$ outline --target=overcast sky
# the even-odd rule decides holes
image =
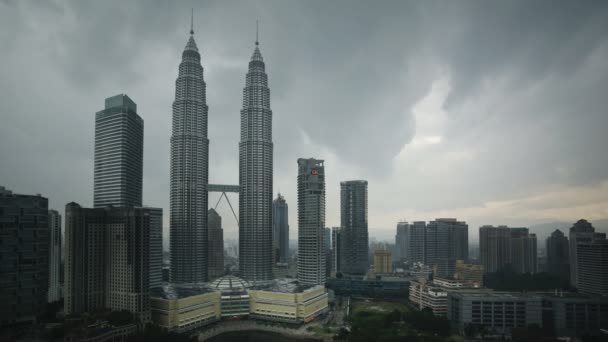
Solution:
[[[194,34],[202,57],[209,109],[210,177],[211,183],[234,184],[238,183],[238,146],[241,103],[247,64],[254,48],[256,18],[260,20],[260,46],[268,71],[273,115],[274,191],[285,195],[289,205],[291,239],[297,239],[296,198],[297,157],[324,158],[327,184],[327,226],[339,226],[339,181],[365,178],[369,183],[369,234],[380,239],[392,239],[397,221],[456,217],[469,223],[472,241],[478,238],[477,228],[483,224],[529,225],[544,222],[607,219],[608,211],[608,1],[202,1],[0,1],[0,184],[18,193],[40,193],[49,198],[51,207],[62,211],[69,201],[92,206],[94,113],[104,108],[104,98],[125,92],[137,103],[139,115],[145,120],[144,204],[163,208],[168,223],[171,108],[181,54],[189,36],[190,8],[195,12]],[[225,201],[219,208],[227,238],[236,238],[237,227]],[[209,203],[214,206],[219,196],[211,193]],[[237,196],[230,195],[234,205],[238,206]]]

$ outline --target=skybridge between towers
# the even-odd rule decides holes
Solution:
[[[220,192],[222,193],[215,206],[214,209],[218,209],[217,208],[222,198],[226,198],[237,224],[238,227],[239,221],[237,216],[226,193],[235,193],[240,194],[240,185],[228,185],[212,184],[208,184],[207,189],[208,192]]]

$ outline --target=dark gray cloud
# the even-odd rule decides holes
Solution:
[[[261,19],[261,46],[270,80],[275,149],[275,190],[285,193],[292,206],[292,236],[296,237],[295,164],[298,157],[326,158],[328,171],[328,225],[338,225],[338,182],[350,177],[370,180],[370,225],[379,229],[392,230],[394,222],[402,218],[429,219],[444,212],[471,216],[472,225],[491,219],[488,203],[540,196],[555,187],[579,189],[594,188],[608,179],[607,135],[608,39],[608,5],[601,1],[512,1],[496,3],[477,1],[384,1],[380,3],[344,1],[215,1],[193,2],[145,1],[0,1],[0,183],[18,192],[47,194],[56,209],[73,200],[90,206],[92,197],[93,114],[102,108],[104,98],[124,91],[134,99],[145,122],[144,199],[146,204],[168,208],[170,113],[178,64],[187,39],[190,6],[195,8],[195,35],[201,52],[207,86],[211,148],[211,181],[234,184],[238,178],[239,113],[247,63],[252,52],[256,19]],[[235,224],[225,219],[229,237],[236,232]],[[590,217],[607,218],[608,214],[591,210]],[[517,222],[535,222],[542,218],[530,216]],[[431,91],[445,82],[446,91]],[[222,216],[230,215],[227,208],[220,209]]]

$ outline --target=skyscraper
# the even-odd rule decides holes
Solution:
[[[39,195],[30,195],[14,194],[0,185],[0,323],[0,327],[10,329],[14,326],[35,323],[38,316],[44,313],[47,301],[47,294],[49,286],[49,250],[48,199]]]
[[[340,270],[345,273],[354,274],[365,274],[369,268],[368,253],[368,215],[367,211],[368,205],[367,181],[363,180],[355,180],[341,182],[341,243],[342,247],[340,259],[341,263]]]
[[[208,235],[209,257],[209,276],[210,280],[220,277],[224,275],[224,247],[222,223],[222,217],[211,207],[208,214]]]
[[[143,145],[143,121],[137,113],[137,105],[124,93],[105,99],[105,109],[96,113],[95,120],[94,186],[94,207],[102,207],[107,205],[122,206],[142,206]]]
[[[546,240],[547,268],[547,272],[557,276],[565,282],[569,283],[570,279],[570,275],[569,247],[568,238],[557,228]]]
[[[485,272],[495,272],[503,268],[508,265],[516,272],[521,273],[535,273],[537,261],[537,242],[535,234],[529,234],[528,228],[511,228],[504,226],[495,227],[491,226],[482,226],[479,230],[480,258]]]
[[[598,239],[602,240],[606,238],[605,233],[596,233],[594,227],[587,220],[581,219],[574,224],[570,229],[569,234],[569,247],[570,269],[570,283],[572,287],[578,287],[578,265],[577,260],[578,244],[592,242]]]
[[[273,243],[278,249],[278,258],[277,262],[287,263],[289,258],[289,236],[288,213],[288,205],[283,196],[279,193],[273,203]]]
[[[200,55],[191,28],[190,37],[183,52],[176,84],[175,100],[173,104],[173,117],[171,143],[170,219],[171,280],[176,283],[208,281],[208,240],[207,223],[208,207],[208,169],[209,141],[207,137],[208,109],[206,102],[206,86],[203,76],[203,68],[200,62]]]
[[[65,313],[69,315],[92,311],[103,308],[114,310],[126,310],[137,314],[142,321],[149,321],[150,261],[150,243],[151,221],[153,216],[148,208],[120,207],[84,208],[72,201],[66,205],[65,224],[66,228],[65,265]]]
[[[241,111],[241,140],[239,144],[239,182],[240,186],[239,207],[239,262],[240,274],[244,279],[252,281],[272,279],[272,212],[273,166],[272,113],[270,106],[270,91],[268,87],[268,79],[265,69],[265,64],[259,49],[259,44],[256,38],[255,48],[249,64],[245,87],[243,91],[243,107]]]
[[[48,299],[49,303],[58,301],[62,298],[60,274],[62,249],[61,216],[56,210],[49,210],[48,213],[49,239],[49,276]]]
[[[324,240],[325,230],[325,185],[324,160],[308,159],[299,158],[298,161],[298,175],[297,179],[298,193],[298,252],[297,277],[301,284],[318,285],[325,284],[326,276],[326,253]]]

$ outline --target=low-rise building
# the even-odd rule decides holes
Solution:
[[[409,301],[415,306],[421,310],[428,308],[436,315],[446,315],[447,311],[447,300],[448,292],[444,289],[438,286],[435,286],[423,280],[421,281],[411,281],[409,289]]]
[[[518,327],[526,327],[532,324],[542,326],[542,297],[539,295],[532,295],[504,292],[484,292],[480,291],[470,292],[449,291],[448,298],[447,317],[458,330],[462,332],[469,326],[483,327],[489,331],[498,334],[510,334],[512,329]]]
[[[324,286],[303,286],[288,280],[281,279],[271,282],[273,283],[254,286],[249,289],[251,318],[255,318],[292,323],[305,323],[311,321],[328,310],[328,296]]]
[[[250,283],[234,276],[229,275],[217,279],[211,283],[168,285],[153,290],[151,301],[151,314],[153,322],[171,331],[183,332],[198,328],[221,319],[240,319],[248,317],[256,319],[276,321],[290,323],[307,323],[328,311],[328,294],[323,286],[300,285],[295,279],[277,279],[269,281]]]
[[[158,288],[152,289],[152,295],[150,300],[152,321],[156,324],[171,331],[175,331],[180,333],[200,327],[219,320],[221,315],[220,304],[220,300],[221,292],[211,289],[206,286],[188,285],[178,285],[172,284]]]
[[[600,329],[608,327],[608,296],[595,296],[573,293],[560,293],[548,295],[543,295],[542,305],[543,313],[543,326],[552,331],[559,337],[568,336],[597,335],[601,334]]]

